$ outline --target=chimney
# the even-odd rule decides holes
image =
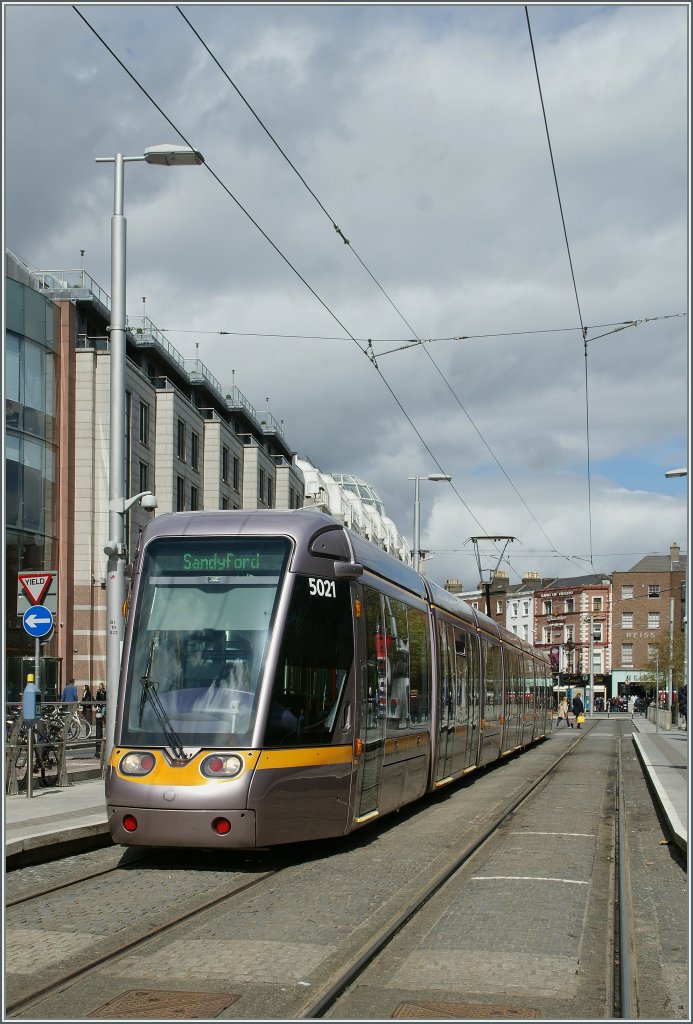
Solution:
[[[462,593],[463,589],[461,581],[458,579],[447,579],[444,588],[448,593],[454,594],[458,594]]]
[[[527,571],[522,575],[522,580],[523,584],[535,581],[539,581],[540,577],[538,572],[534,571]]]
[[[680,562],[680,548],[676,542],[673,542],[670,548],[670,560],[672,564]]]

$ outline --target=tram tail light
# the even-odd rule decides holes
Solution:
[[[134,815],[130,814],[126,814],[123,818],[122,823],[123,827],[126,831],[131,833],[137,830],[138,824],[137,820]]]
[[[231,825],[227,818],[219,817],[212,820],[212,829],[220,835],[225,835],[229,833],[231,828]]]
[[[356,738],[354,745],[354,752],[357,757],[361,755],[363,751],[363,742],[360,738]]]

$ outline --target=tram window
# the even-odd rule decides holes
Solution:
[[[410,705],[411,682],[410,645],[406,604],[386,596],[384,600],[386,644],[389,668],[389,683],[386,706],[387,733],[391,734],[406,728],[411,720]]]
[[[411,719],[413,725],[427,724],[430,718],[430,708],[431,664],[428,616],[422,611],[408,607],[407,611],[410,645],[410,673]]]
[[[353,658],[353,634],[349,583],[341,580],[321,582],[330,586],[317,587],[315,577],[296,576],[279,659],[275,675],[265,740],[268,745],[312,745],[330,743],[339,723],[337,717]]]
[[[454,646],[454,658],[456,682],[456,700],[455,719],[458,724],[466,724],[470,717],[470,704],[475,700],[474,673],[478,672],[478,666],[476,662],[476,648],[470,637],[457,628],[453,626]]]
[[[258,684],[290,544],[284,539],[173,538],[152,543],[146,553],[134,619],[123,722],[122,742],[165,745],[172,730],[184,745],[247,743],[254,729]]]
[[[502,675],[501,648],[491,643],[485,643],[485,689],[486,693],[485,714],[487,720],[493,720],[499,718],[502,713]]]

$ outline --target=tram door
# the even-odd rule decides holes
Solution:
[[[451,649],[455,670],[456,688],[455,717],[455,741],[453,763],[453,771],[458,772],[476,766],[478,753],[480,717],[479,692],[480,681],[479,650],[476,636],[453,626],[452,633],[454,645]]]
[[[363,671],[362,684],[360,739],[363,745],[363,763],[360,792],[356,809],[356,818],[363,818],[378,809],[385,740],[385,705],[387,694],[387,683],[386,632],[384,625],[381,595],[373,590],[364,586],[363,596],[366,643],[366,661]]]
[[[451,643],[452,626],[440,620],[436,620],[436,627],[438,634],[439,662],[438,667],[439,689],[439,722],[438,755],[435,774],[436,782],[445,779],[452,775],[455,738],[455,687],[454,668],[452,660]]]

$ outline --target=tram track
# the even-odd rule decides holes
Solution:
[[[417,916],[462,870],[499,832],[504,823],[524,804],[532,799],[560,766],[588,736],[590,729],[572,742],[563,755],[495,818],[482,833],[393,919],[331,982],[323,991],[300,1011],[299,1019],[329,1019],[331,1010],[336,1007],[336,1016],[343,1007],[339,1000],[363,979],[367,972],[381,957],[388,966],[380,968],[380,975],[394,974],[402,956],[389,956],[389,948],[395,937],[410,926],[415,931]],[[627,868],[625,809],[623,792],[622,749],[622,731],[619,727],[613,782],[614,815],[613,820],[613,870],[609,885],[610,901],[613,908],[612,926],[606,941],[613,965],[613,978],[606,983],[606,1015],[616,1019],[631,1019],[636,1002],[631,965],[633,928],[630,910],[631,898]],[[448,1009],[454,1017],[453,1004],[448,1004]]]
[[[48,997],[76,984],[148,943],[192,922],[202,914],[237,898],[249,890],[281,874],[281,867],[263,872],[242,885],[235,885],[227,892],[200,903],[185,913],[171,917],[131,939],[116,946],[73,970],[65,971],[25,996],[14,999],[9,995],[5,1010],[10,1018],[29,1011]],[[570,747],[517,796],[506,804],[483,833],[437,875],[413,901],[408,913],[398,914],[367,948],[359,962],[366,965],[405,922],[445,881],[485,840],[569,754],[571,749],[580,741],[581,737],[574,740]],[[46,888],[42,891],[17,897],[7,902],[6,924],[12,928],[12,910],[18,908],[29,910],[32,901],[39,903],[43,899],[59,893],[69,896],[70,890],[83,886],[89,878],[98,879],[125,870],[138,870],[147,862],[154,861],[161,851],[149,849],[132,868],[116,865]],[[338,979],[320,1002],[326,1006],[333,1000],[332,989],[341,985]],[[293,863],[301,856],[292,852],[287,863]],[[280,851],[286,848],[278,848],[275,852],[281,858]]]
[[[190,910],[156,926],[94,959],[88,964],[67,972],[23,998],[7,1001],[6,1012],[9,1017],[14,1017],[20,1012],[30,1009],[50,995],[66,988],[125,955],[132,952],[151,940],[164,935],[189,922],[199,915],[235,898],[278,874],[277,870],[271,870],[262,873],[256,877],[235,887],[228,892],[210,899]],[[106,871],[100,874],[110,873]]]
[[[372,961],[384,951],[393,938],[422,908],[427,902],[445,886],[498,831],[504,822],[539,789],[552,774],[586,737],[587,730],[583,736],[575,738],[563,754],[501,811],[476,839],[471,843],[432,880],[373,940],[354,961],[347,965],[341,974],[333,979],[329,987],[302,1010],[297,1019],[323,1019],[329,1010],[343,993],[358,980]]]
[[[151,859],[155,856],[155,851],[146,850],[141,852],[127,851],[127,863],[120,862],[112,866],[86,872],[77,877],[73,878],[38,889],[24,893],[6,900],[4,905],[6,909],[33,901],[41,899],[54,893],[80,885],[90,880],[128,869],[132,864]]]
[[[551,782],[568,758],[580,750],[592,730],[587,729],[581,734],[565,738],[568,742],[559,755],[537,765],[537,776],[518,778],[512,799],[496,802],[474,836],[467,830],[463,848],[445,863],[440,857],[435,876],[415,888],[410,886],[406,904],[383,900],[381,911],[362,922],[362,933],[355,935],[351,946],[346,940],[339,943],[325,973],[298,975],[310,978],[310,999],[305,996],[306,989],[293,987],[285,1012],[290,1019],[317,1019],[339,1016],[345,996],[400,943],[410,927],[416,932],[417,921],[435,914],[436,897],[441,896],[445,906],[445,885],[468,884],[456,882],[456,876],[465,869],[479,875],[479,868],[470,864],[476,856],[486,856],[485,849],[492,846],[506,824],[510,835],[520,835],[508,821],[515,815],[531,814],[531,798],[539,796],[539,805],[550,802]],[[63,1006],[73,1001],[79,1006],[79,981],[92,978],[90,991],[100,987],[99,972],[111,977],[123,977],[125,962],[140,986],[146,987],[146,978],[153,978],[152,957],[158,962],[159,939],[169,946],[214,930],[216,921],[234,916],[238,922],[253,920],[246,915],[262,913],[262,908],[296,885],[296,874],[281,881],[282,873],[292,867],[302,868],[313,859],[328,873],[341,862],[341,854],[350,850],[365,866],[378,844],[378,835],[394,831],[392,822],[383,821],[381,834],[377,827],[360,844],[350,839],[327,850],[295,847],[281,863],[280,847],[273,851],[273,868],[239,881],[226,892],[216,892],[213,897],[170,917],[73,970],[63,970],[39,989],[7,1003],[8,1017],[30,1016],[33,1009],[39,1010],[33,1020],[57,1015],[51,1010],[61,998]],[[629,906],[628,878],[622,874],[627,864],[625,814],[620,776],[621,738],[619,734],[617,755],[610,758],[609,778],[602,785],[614,814],[604,829],[611,837],[602,851],[613,864],[609,898],[612,926],[612,952],[607,955],[613,963],[613,988],[607,993],[614,1005],[605,1008],[605,1016],[626,1017],[633,1000],[630,994],[630,963],[628,957],[632,936],[627,914]],[[253,1019],[268,1016],[268,1008],[257,1001],[257,994],[247,985],[236,988],[240,1002],[234,1005],[241,1018]],[[139,963],[150,965],[149,972],[139,977],[139,967],[129,965],[135,952]],[[440,794],[430,805],[432,811],[447,804]],[[245,902],[242,897],[253,890],[259,894]],[[523,757],[515,762],[522,770],[527,762]],[[311,917],[315,916],[319,906],[317,902],[311,909]],[[201,987],[192,983],[192,974],[186,987]],[[491,784],[497,772],[491,772],[488,778]],[[168,863],[163,863],[163,873],[170,869]],[[202,915],[206,913],[213,914],[206,921]],[[111,869],[93,874],[110,874]],[[76,985],[75,998],[69,994]],[[146,885],[146,875],[142,875],[142,885]],[[69,884],[57,888],[69,890]],[[218,867],[216,859],[210,867]],[[418,815],[411,814],[412,823]],[[403,837],[407,834],[405,821]]]

